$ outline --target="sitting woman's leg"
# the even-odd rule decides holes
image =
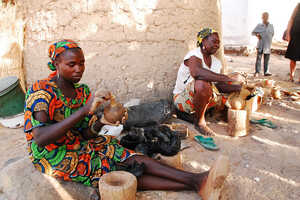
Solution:
[[[184,184],[168,179],[146,174],[138,178],[138,189],[141,190],[166,190],[164,191],[173,190],[190,190],[194,189]]]
[[[208,173],[201,173],[197,174],[183,171],[158,162],[155,160],[151,158],[144,156],[134,156],[125,161],[127,163],[132,163],[130,162],[136,161],[139,163],[144,163],[145,165],[145,169],[144,173],[147,175],[152,175],[150,176],[158,177],[161,179],[166,179],[172,182],[173,182],[177,183],[175,188],[169,188],[169,190],[173,190],[178,188],[178,183],[183,186],[184,185],[183,189],[195,189],[197,190],[201,184],[207,177]],[[143,185],[144,188],[153,189],[152,186],[156,188],[157,190],[157,185],[153,184],[147,185]],[[149,183],[149,181],[146,181],[142,183]]]
[[[133,156],[128,159],[124,162],[129,164],[135,161],[145,164],[145,170],[144,174],[138,180],[138,188],[144,190],[193,190],[197,191],[200,196],[205,200],[209,199],[213,196],[218,196],[221,188],[229,172],[229,162],[227,157],[219,157],[214,165],[209,172],[199,173],[193,173],[180,170],[174,168],[167,165],[162,164],[148,157],[144,156]]]
[[[200,132],[205,135],[214,135],[215,133],[208,126],[207,128],[205,117],[205,113],[209,104],[210,100],[212,97],[213,93],[212,89],[211,84],[205,81],[200,80],[196,80],[195,82],[194,89],[194,93],[193,102],[196,114],[195,117],[195,128]]]
[[[200,80],[196,80],[195,83],[194,87],[195,95],[194,93],[193,103],[195,107],[196,115],[196,124],[197,122],[199,126],[200,125],[206,126],[205,115],[205,113],[211,97],[212,97],[212,89],[210,83]]]

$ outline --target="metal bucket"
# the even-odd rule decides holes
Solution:
[[[21,87],[20,83],[18,78],[14,76],[10,76],[10,77],[1,78],[0,81],[0,122],[4,119],[11,119],[15,117],[13,116],[20,116],[20,114],[24,112],[24,108],[25,94]]]

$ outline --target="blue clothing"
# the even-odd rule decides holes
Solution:
[[[269,73],[270,73],[269,70],[269,64],[270,54],[264,54],[257,52],[257,56],[256,60],[255,69],[256,70],[255,73],[260,73],[261,69],[261,62],[263,56],[264,59],[264,73],[265,75]]]
[[[274,35],[274,29],[272,24],[268,23],[269,24],[259,23],[255,28],[252,33],[254,35],[259,34],[261,37],[262,38],[258,40],[257,49],[259,53],[265,54],[269,54],[271,53],[271,49],[272,39]]]

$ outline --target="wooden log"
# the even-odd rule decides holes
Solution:
[[[159,154],[154,158],[158,161],[162,163],[173,167],[178,169],[183,170],[182,154],[183,153],[179,152],[174,156],[164,156],[160,154]]]
[[[135,176],[128,172],[122,171],[113,171],[102,176],[99,182],[99,190],[101,198],[101,200],[135,200],[136,198],[137,185],[137,181]]]
[[[237,137],[245,136],[248,134],[249,124],[249,117],[246,110],[237,110],[229,109],[228,112],[228,133],[230,136]]]

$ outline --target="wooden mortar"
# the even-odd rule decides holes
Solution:
[[[239,110],[229,109],[228,112],[228,133],[230,136],[237,137],[245,136],[248,134],[249,126],[249,119],[248,112],[245,110]]]
[[[137,186],[137,181],[135,176],[128,172],[122,171],[113,171],[102,176],[99,182],[99,189],[101,200],[135,200],[136,198]]]

